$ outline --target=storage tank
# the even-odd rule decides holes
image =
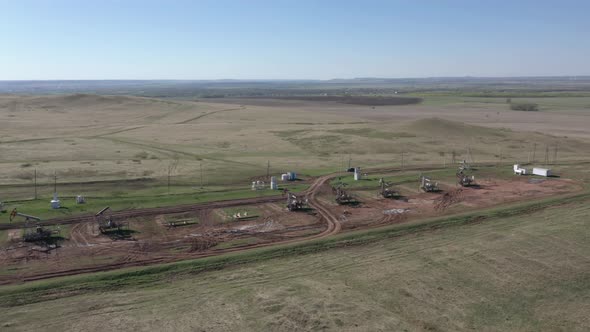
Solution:
[[[59,209],[61,207],[60,203],[60,199],[59,201],[57,193],[55,193],[53,194],[53,198],[50,202],[51,208],[54,209]]]
[[[289,179],[289,175],[285,173],[286,174],[282,174],[281,177],[281,181],[288,181]]]
[[[354,176],[354,180],[357,181],[362,179],[362,176],[360,167],[356,168],[355,167]]]
[[[257,181],[253,181],[251,186],[251,190],[256,190],[257,189],[256,182]]]
[[[277,180],[275,176],[272,176],[270,180],[270,189],[273,190],[277,190],[278,188]]]

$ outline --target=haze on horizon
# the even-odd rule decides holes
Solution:
[[[590,31],[590,22],[586,18],[590,5],[587,1],[504,1],[487,2],[461,1],[235,1],[119,1],[26,0],[3,2],[0,12],[0,29],[3,33],[0,56],[0,80],[131,79],[321,79],[367,77],[454,77],[458,76],[497,77],[520,76],[575,76],[590,75],[590,43],[585,42],[584,33]]]

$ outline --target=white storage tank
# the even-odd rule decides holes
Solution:
[[[550,169],[540,168],[533,168],[533,174],[536,175],[543,176],[547,177],[552,175],[552,173]]]
[[[285,173],[286,174],[282,174],[281,177],[281,181],[288,181],[289,179],[289,175]]]
[[[270,180],[270,189],[273,190],[277,190],[278,188],[277,180],[275,176],[272,176]]]
[[[79,204],[84,204],[85,202],[85,197],[81,195],[77,195],[79,196],[76,196],[76,203]]]
[[[295,172],[288,172],[287,175],[288,175],[288,179],[289,181],[293,181],[297,179],[297,176]]]
[[[59,209],[61,207],[60,203],[60,199],[59,201],[57,193],[55,193],[53,194],[53,198],[50,202],[51,208],[54,209]]]
[[[360,167],[356,167],[358,168],[355,168],[354,175],[354,180],[357,181],[362,179],[362,175]]]

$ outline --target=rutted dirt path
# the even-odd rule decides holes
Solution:
[[[174,255],[163,253],[154,253],[146,257],[146,253],[137,248],[130,248],[125,256],[115,262],[88,267],[59,270],[37,273],[33,275],[25,275],[14,278],[8,278],[0,279],[0,284],[8,284],[31,281],[78,274],[105,271],[129,267],[146,266],[161,263],[166,263],[189,259],[218,255],[280,244],[289,244],[302,242],[325,237],[338,233],[342,229],[338,219],[316,196],[319,191],[334,175],[326,175],[316,179],[305,193],[310,207],[314,208],[326,224],[326,228],[322,232],[309,236],[256,244],[243,247],[209,250],[201,252],[178,253]],[[72,218],[75,223],[72,227],[70,238],[76,247],[87,247],[92,246],[83,233],[92,227],[92,222],[86,218]],[[224,202],[215,202],[199,205],[199,209],[233,206],[277,201],[276,197],[236,200]],[[118,219],[130,214],[134,216],[141,215],[154,215],[155,208],[129,211],[119,211],[116,215]],[[115,242],[108,244],[101,245],[98,247],[104,249],[124,244],[123,242]],[[173,207],[164,209],[164,211],[185,211],[187,207]],[[63,219],[56,223],[64,223]],[[285,199],[281,196],[280,201]]]
[[[328,228],[322,233],[325,236],[337,233],[341,230],[341,225],[338,219],[321,201],[316,199],[316,196],[321,187],[329,180],[335,176],[333,175],[326,175],[328,176],[323,176],[317,179],[310,187],[307,195],[308,203],[311,207],[318,211],[321,216],[328,224]]]

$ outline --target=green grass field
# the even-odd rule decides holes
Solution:
[[[46,197],[35,200],[12,201],[5,203],[9,211],[16,207],[19,212],[27,214],[38,216],[45,219],[49,218],[86,213],[95,213],[106,206],[110,206],[112,210],[118,210],[134,208],[143,208],[169,206],[184,204],[192,204],[213,201],[276,195],[280,195],[281,191],[267,189],[263,190],[253,191],[244,185],[244,188],[235,188],[223,189],[215,191],[209,190],[193,189],[192,192],[172,194],[160,193],[155,193],[151,195],[147,193],[139,195],[135,193],[122,193],[120,195],[97,197],[88,197],[86,204],[75,204],[75,197],[60,197],[62,209],[53,210],[49,208],[49,203],[50,197]],[[305,190],[308,185],[297,183],[290,183],[280,186],[295,192]],[[0,223],[9,223],[9,213],[2,213],[0,216]]]

